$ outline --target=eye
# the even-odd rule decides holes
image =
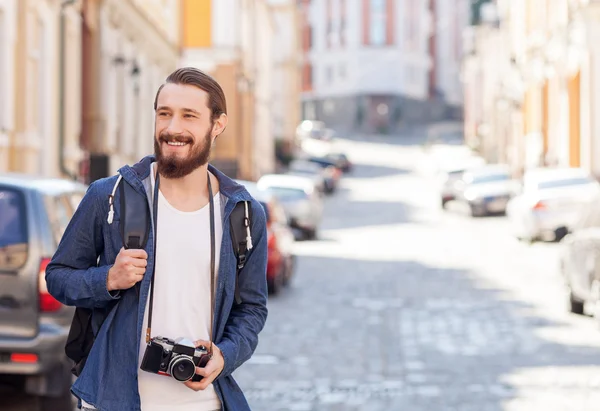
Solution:
[[[160,117],[164,117],[169,115],[169,113],[167,112],[159,112],[158,115]]]
[[[184,118],[195,118],[197,117],[191,114],[184,114]]]

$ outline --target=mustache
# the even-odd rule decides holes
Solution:
[[[169,142],[192,143],[193,143],[193,139],[189,137],[182,135],[178,135],[167,133],[161,133],[159,136],[159,141],[162,142],[168,143]]]

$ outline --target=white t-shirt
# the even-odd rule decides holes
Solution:
[[[157,239],[153,315],[151,337],[159,336],[175,339],[182,337],[192,340],[209,340],[211,311],[210,290],[211,281],[210,258],[210,210],[208,204],[200,210],[189,212],[179,211],[169,204],[163,195],[159,192]],[[209,411],[221,409],[221,403],[212,385],[201,391],[195,392],[171,377],[154,374],[138,369],[138,382],[142,411]],[[214,195],[215,235],[215,275],[218,271],[222,229],[220,194]],[[149,297],[143,323],[139,357],[140,364],[146,347],[145,340],[149,302]],[[152,172],[152,190],[154,186],[154,172]]]

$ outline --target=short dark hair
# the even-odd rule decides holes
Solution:
[[[163,87],[169,83],[173,84],[192,85],[201,89],[208,93],[208,106],[212,113],[211,118],[212,121],[216,120],[223,114],[227,114],[226,101],[225,95],[221,87],[216,80],[209,75],[196,68],[190,67],[184,67],[176,70],[168,76],[164,84],[160,86],[157,92],[154,103],[154,108],[156,111],[157,105],[158,97]]]

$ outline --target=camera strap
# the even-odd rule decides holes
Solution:
[[[211,182],[210,173],[207,172],[207,184],[209,196],[210,226],[211,255],[210,259],[211,281],[211,311],[209,335],[210,347],[207,348],[211,356],[213,351],[212,343],[212,338],[214,320],[215,288],[215,227],[214,204],[214,199]],[[146,343],[149,343],[151,336],[151,332],[153,305],[154,287],[154,281],[156,262],[157,231],[158,223],[158,199],[160,175],[156,172],[155,184],[154,188],[153,199],[154,238],[154,268],[151,280],[149,303],[148,321],[146,333]]]

